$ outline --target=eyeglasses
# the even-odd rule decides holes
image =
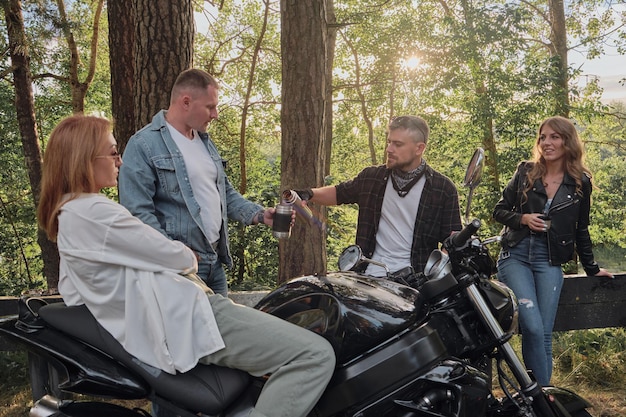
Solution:
[[[116,161],[122,161],[121,154],[117,151],[112,154],[108,155],[103,155],[95,156],[96,159],[102,159],[106,158],[109,159],[113,159]]]

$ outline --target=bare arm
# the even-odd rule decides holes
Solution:
[[[325,186],[327,187],[316,188],[312,189],[313,195],[309,200],[320,205],[327,206],[332,206],[337,205],[337,199],[336,190],[335,186]]]

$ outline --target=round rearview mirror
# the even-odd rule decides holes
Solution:
[[[484,163],[484,149],[479,147],[475,151],[469,164],[467,168],[464,180],[464,186],[472,188],[476,187],[479,183],[482,175],[482,171]]]
[[[480,147],[475,150],[475,151],[467,168],[464,180],[464,186],[469,188],[469,194],[467,198],[465,214],[465,224],[469,224],[469,218],[471,203],[473,192],[480,182],[482,171],[484,164],[484,149]]]
[[[362,262],[362,252],[361,248],[357,245],[351,245],[346,248],[340,255],[338,259],[338,266],[340,271],[347,271],[351,270],[356,266]]]

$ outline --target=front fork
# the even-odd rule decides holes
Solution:
[[[499,348],[500,353],[505,360],[509,368],[520,385],[522,393],[527,400],[528,416],[553,417],[570,417],[570,413],[562,405],[561,396],[573,406],[569,409],[583,409],[590,406],[585,400],[570,391],[548,387],[545,394],[541,386],[531,378],[509,342],[503,342]],[[472,284],[466,288],[466,293],[485,324],[497,340],[506,340],[506,335],[499,323],[493,315],[476,285]],[[577,401],[570,401],[572,394]],[[562,395],[564,390],[568,395]],[[550,396],[550,402],[546,399]]]

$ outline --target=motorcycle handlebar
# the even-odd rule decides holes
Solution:
[[[468,240],[477,232],[481,225],[481,221],[478,219],[474,219],[460,231],[454,234],[450,238],[450,242],[454,248],[459,248],[463,247]]]

